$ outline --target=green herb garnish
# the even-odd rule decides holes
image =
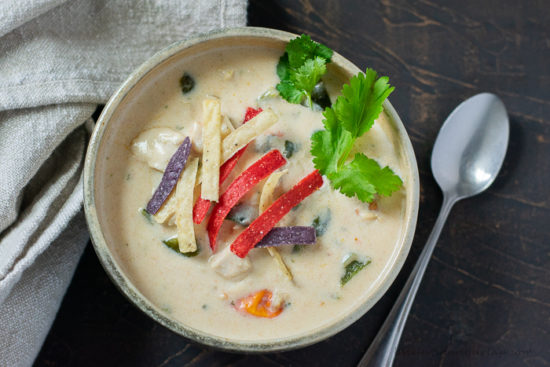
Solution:
[[[282,97],[286,100],[291,103],[299,104],[305,101],[310,108],[313,108],[312,93],[314,88],[326,72],[326,64],[330,62],[333,52],[330,48],[319,43],[312,41],[308,35],[303,35],[290,41],[285,48],[285,54],[281,57],[277,66],[277,73],[281,81],[276,87]]]
[[[188,257],[192,257],[197,256],[200,252],[200,248],[197,244],[197,250],[192,252],[183,253],[179,251],[179,242],[177,236],[173,236],[161,241],[163,242],[162,243],[172,250],[183,256]]]
[[[345,272],[341,279],[340,284],[341,282],[341,286],[343,286],[353,277],[361,270],[369,264],[372,263],[370,259],[363,262],[361,262],[357,260],[355,260],[351,262],[347,265],[345,267]]]
[[[372,202],[375,194],[388,196],[402,186],[402,180],[388,167],[383,168],[374,160],[361,153],[357,153],[351,162],[346,162],[356,139],[360,137],[372,127],[375,120],[383,110],[382,103],[394,89],[388,82],[388,77],[378,77],[377,72],[368,68],[365,73],[360,73],[350,79],[350,83],[343,86],[342,95],[338,97],[333,106],[325,109],[323,122],[325,129],[314,133],[311,138],[312,145],[311,150],[315,167],[330,179],[333,187],[339,190],[348,197],[357,196],[362,202]]]

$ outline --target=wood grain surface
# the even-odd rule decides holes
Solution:
[[[305,0],[282,1],[249,0],[249,25],[271,27],[298,33],[307,33],[345,56],[362,68],[370,66],[389,77],[396,90],[390,98],[409,132],[417,156],[421,178],[421,204],[417,231],[409,258],[391,289],[366,316],[338,335],[310,347],[290,352],[261,355],[239,355],[213,351],[191,344],[151,320],[126,301],[110,282],[89,245],[83,257],[54,324],[35,365],[46,366],[354,366],[376,334],[412,267],[434,223],[441,201],[441,194],[432,177],[429,165],[430,151],[441,124],[456,105],[469,96],[485,91],[495,93],[502,98],[510,114],[511,134],[507,156],[501,173],[489,190],[481,195],[458,203],[452,211],[420,289],[405,329],[396,360],[395,366],[550,366],[550,3],[546,1],[493,0],[429,1],[386,0],[376,1],[346,0],[339,1]]]

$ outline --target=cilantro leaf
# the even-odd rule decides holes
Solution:
[[[344,130],[337,120],[333,110],[327,107],[323,114],[325,118],[323,121],[325,129],[314,133],[311,138],[311,152],[313,156],[313,162],[315,166],[321,173],[326,175],[332,172],[336,172],[348,155],[353,145],[354,140],[352,136],[348,131]]]
[[[395,88],[389,85],[387,77],[382,77],[377,79],[377,72],[372,69],[368,68],[365,73],[360,73],[350,79],[350,83],[343,86],[342,93],[338,98],[334,106],[335,113],[339,121],[343,124],[345,129],[351,133],[354,138],[359,137],[371,128],[375,120],[382,111],[382,103]]]
[[[312,142],[312,146],[311,151],[314,156],[313,161],[315,168],[319,170],[321,173],[326,175],[332,172],[336,172],[342,160],[343,161],[353,146],[353,140],[350,133],[339,127],[333,131],[324,130],[315,132],[311,138]]]
[[[291,103],[298,104],[303,100],[304,96],[304,92],[296,88],[291,82],[287,81],[283,81],[277,85],[276,88],[284,99]]]
[[[326,65],[325,60],[320,57],[316,57],[313,59],[309,59],[300,67],[296,71],[292,76],[291,79],[294,83],[296,89],[301,90],[306,97],[308,101],[308,105],[312,107],[311,94],[315,86],[320,80],[322,76],[326,73]]]
[[[367,157],[363,154],[357,153],[354,158],[350,163],[346,164],[337,172],[329,173],[328,176],[335,188],[340,190],[344,194],[349,197],[356,195],[362,202],[371,202],[374,198],[375,194],[389,196],[400,188],[402,184],[402,180],[387,166],[383,168],[374,160]]]
[[[344,85],[341,93],[332,106],[325,109],[323,123],[324,129],[311,135],[311,151],[315,168],[330,179],[333,186],[349,197],[357,196],[363,202],[370,202],[378,195],[388,196],[402,186],[402,180],[388,167],[382,168],[376,161],[360,153],[355,155],[352,161],[348,163],[348,157],[355,141],[369,130],[383,109],[383,102],[395,89],[389,85],[387,77],[378,77],[378,73],[368,67],[365,73],[360,73],[350,79],[349,83]],[[327,70],[326,64],[330,62],[333,54],[332,49],[313,41],[307,34],[289,41],[277,66],[277,74],[281,81],[276,87],[282,97],[291,103],[300,104],[307,100],[308,107],[313,108],[312,93]]]
[[[305,63],[306,60],[318,57],[322,58],[326,62],[330,62],[333,52],[331,49],[326,46],[312,40],[309,35],[302,34],[301,36],[289,41],[285,49],[288,55],[289,64],[291,68],[296,69]]]
[[[315,86],[326,72],[326,65],[325,60],[319,57],[315,57],[314,59],[308,59],[301,67],[297,69],[293,76],[294,83],[298,89],[300,89],[308,91],[312,91]]]
[[[394,89],[388,83],[388,77],[379,77],[373,69],[367,69],[365,73],[361,73],[351,78],[349,84],[343,85],[342,94],[331,107],[325,109],[323,122],[325,129],[314,133],[311,138],[311,150],[314,165],[323,174],[329,178],[333,187],[349,197],[357,196],[362,202],[372,202],[377,194],[388,196],[402,186],[402,180],[388,167],[383,168],[374,160],[360,153],[356,154],[351,162],[347,162],[348,157],[355,140],[369,130],[383,109],[382,103]]]
[[[285,54],[281,57],[277,66],[277,74],[281,81],[276,87],[282,97],[292,103],[298,104],[306,100],[311,109],[313,106],[311,95],[315,86],[326,72],[326,63],[330,62],[332,55],[332,50],[325,46],[313,41],[305,34],[290,41],[287,45]]]
[[[281,81],[286,81],[290,79],[290,73],[289,68],[290,68],[289,64],[288,55],[286,52],[280,57],[277,67],[277,74],[279,77]]]

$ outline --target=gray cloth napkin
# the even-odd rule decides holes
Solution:
[[[81,174],[87,139],[93,123],[91,117],[98,104],[105,102],[131,71],[153,54],[171,43],[215,29],[244,26],[246,21],[246,0],[142,0],[138,1],[102,0],[2,0],[0,4],[0,366],[27,366],[32,364],[49,330],[88,237],[82,210],[82,189]]]

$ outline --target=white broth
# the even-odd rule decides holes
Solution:
[[[323,186],[286,215],[277,226],[311,226],[316,217],[321,224],[326,221],[326,229],[313,245],[305,245],[298,251],[292,246],[277,247],[293,276],[293,282],[286,277],[266,249],[253,249],[235,276],[213,267],[225,259],[208,260],[212,256],[206,231],[207,217],[195,230],[200,253],[194,257],[185,257],[164,245],[161,241],[176,234],[176,227],[169,224],[150,223],[139,211],[147,205],[162,176],[157,167],[167,161],[166,152],[176,150],[173,146],[168,150],[159,148],[162,155],[159,159],[147,159],[147,143],[138,137],[144,132],[175,132],[174,139],[164,139],[172,144],[181,142],[183,136],[190,136],[193,141],[192,157],[200,157],[202,102],[206,97],[218,97],[221,103],[221,113],[239,127],[242,123],[247,107],[271,108],[278,117],[277,123],[251,143],[231,175],[221,187],[220,194],[247,167],[271,149],[285,150],[285,141],[293,142],[296,149],[283,168],[289,171],[281,178],[275,191],[276,197],[287,191],[314,169],[310,152],[310,136],[322,127],[322,113],[300,105],[292,104],[278,97],[257,98],[280,82],[275,69],[282,51],[276,48],[235,47],[200,54],[171,65],[164,74],[134,96],[117,118],[124,120],[122,129],[105,137],[108,141],[102,148],[101,174],[96,191],[102,226],[117,262],[134,286],[166,316],[192,328],[227,339],[247,341],[269,341],[305,334],[328,325],[349,314],[377,289],[395,260],[405,230],[406,188],[388,197],[376,198],[376,208],[335,191],[325,177]],[[387,165],[406,182],[408,178],[404,159],[394,131],[384,111],[371,130],[358,140],[354,149],[365,153],[383,166]],[[271,290],[283,306],[283,311],[274,318],[255,317],[235,309],[234,304],[240,299],[262,289]],[[224,251],[245,227],[226,218],[218,237],[217,256],[237,256]],[[361,260],[372,261],[343,286],[344,260],[353,253]],[[257,207],[264,180],[254,187],[240,202]],[[184,71],[193,77],[195,85],[191,92],[183,94],[179,82]],[[327,87],[333,99],[340,86],[334,77]],[[136,138],[142,148],[131,147]],[[155,151],[152,142],[148,149]]]

